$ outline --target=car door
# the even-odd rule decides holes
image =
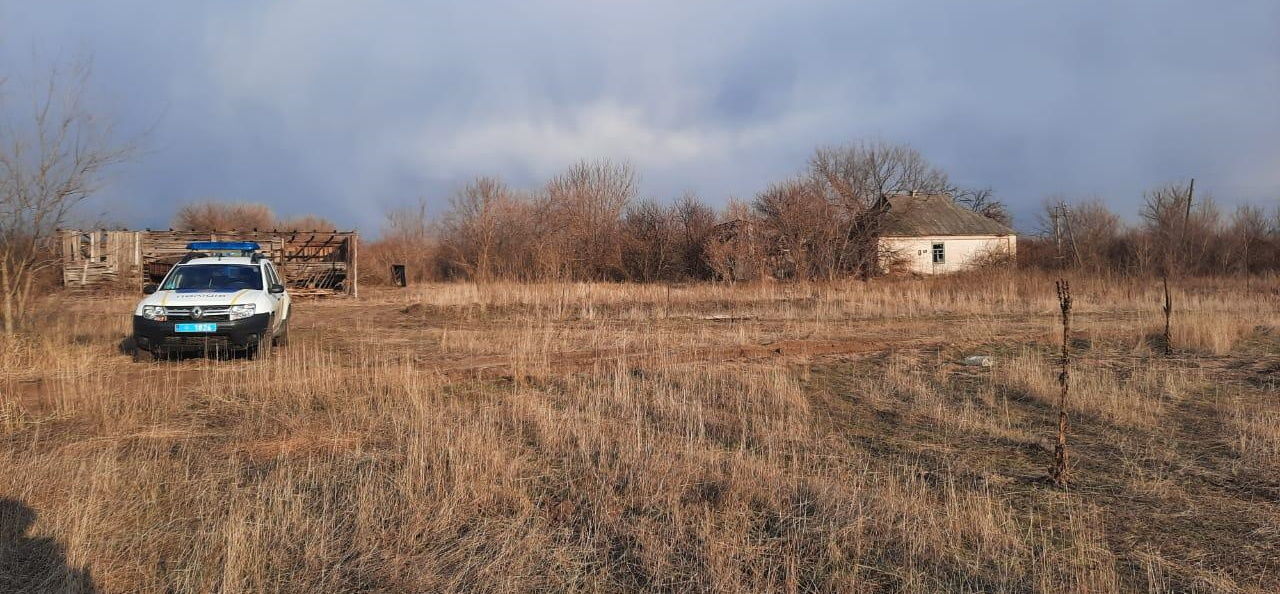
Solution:
[[[272,294],[275,299],[277,317],[276,324],[277,328],[288,319],[290,314],[291,302],[291,298],[287,292],[276,294]],[[284,281],[272,263],[268,262],[267,268],[273,284],[285,285]]]
[[[281,322],[284,318],[282,295],[269,291],[272,285],[279,284],[279,280],[270,262],[263,262],[262,269],[265,283],[266,295],[271,305],[271,314],[270,323],[272,331],[275,332],[279,330]]]

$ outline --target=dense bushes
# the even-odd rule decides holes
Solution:
[[[185,205],[173,216],[172,225],[176,229],[196,231],[263,230],[273,229],[305,231],[330,231],[338,229],[337,225],[325,218],[309,214],[287,219],[280,219],[269,206],[259,203],[236,203],[208,200]]]
[[[909,147],[875,142],[817,150],[804,171],[761,192],[750,205],[733,202],[719,214],[690,193],[669,206],[651,199],[638,199],[636,174],[629,165],[603,161],[578,163],[533,191],[514,190],[495,178],[480,178],[460,190],[439,222],[431,222],[424,211],[392,214],[382,239],[370,246],[376,267],[392,261],[414,264],[418,276],[476,280],[667,281],[779,278],[828,279],[876,272],[878,222],[884,213],[882,198],[893,193],[913,191],[957,194],[963,203],[994,218],[1006,216],[1001,205],[986,192],[970,192],[952,185],[946,174]],[[421,231],[406,237],[399,227],[408,224]],[[433,261],[409,262],[430,254]]]
[[[1181,274],[1201,276],[1233,274],[1257,274],[1280,271],[1280,207],[1270,213],[1254,205],[1239,205],[1230,216],[1225,216],[1212,197],[1194,197],[1188,184],[1172,184],[1147,192],[1136,223],[1127,224],[1098,198],[1071,205],[1059,200],[1046,206],[1039,236],[1022,236],[1019,241],[1019,261],[1021,266],[1045,269],[1080,269],[1091,273],[1136,275],[1157,274],[1168,267]]]
[[[951,183],[946,174],[907,146],[864,143],[818,150],[801,173],[762,190],[749,204],[732,200],[719,213],[690,193],[670,204],[638,196],[635,171],[628,165],[604,161],[579,163],[532,190],[513,189],[495,178],[479,178],[458,192],[443,215],[434,221],[423,205],[391,213],[379,240],[365,247],[367,279],[384,280],[390,263],[406,263],[413,279],[681,282],[686,281],[784,279],[823,280],[877,274],[884,258],[876,247],[885,196],[903,192],[948,193],[961,205],[1001,222],[1009,221],[1005,207],[986,190],[963,189]],[[1172,184],[1149,192],[1137,220],[1130,225],[1098,199],[1068,205],[1063,200],[1047,205],[1037,233],[1019,236],[1018,263],[1021,267],[1053,270],[1068,268],[1099,274],[1148,275],[1172,266],[1190,275],[1256,274],[1280,270],[1280,213],[1243,205],[1227,218],[1210,198],[1195,198],[1188,211],[1189,187]]]

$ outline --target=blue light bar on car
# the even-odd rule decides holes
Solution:
[[[256,251],[260,249],[259,243],[247,241],[204,241],[202,242],[192,242],[187,245],[187,250],[210,251]]]

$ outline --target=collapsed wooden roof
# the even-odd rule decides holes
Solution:
[[[158,282],[187,251],[187,244],[194,241],[255,241],[274,263],[294,295],[356,295],[358,234],[354,231],[296,231],[292,230],[250,231],[210,231],[150,230],[138,231],[116,230],[62,230],[63,282],[70,289],[84,289],[112,284],[139,287],[148,282]]]

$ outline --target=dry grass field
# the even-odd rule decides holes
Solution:
[[[1173,357],[1154,345],[1161,323],[1156,282],[1074,279],[1073,488],[1059,491],[1045,481],[1055,424],[1057,320],[1052,278],[994,273],[985,276],[827,285],[698,286],[449,284],[369,291],[360,301],[300,301],[291,344],[266,361],[203,359],[136,364],[121,348],[135,297],[47,300],[39,337],[0,344],[0,566],[1,580],[40,580],[40,592],[92,587],[105,592],[751,591],[1276,592],[1280,585],[1280,279],[1179,282]],[[990,369],[957,362],[974,353],[995,357]]]

